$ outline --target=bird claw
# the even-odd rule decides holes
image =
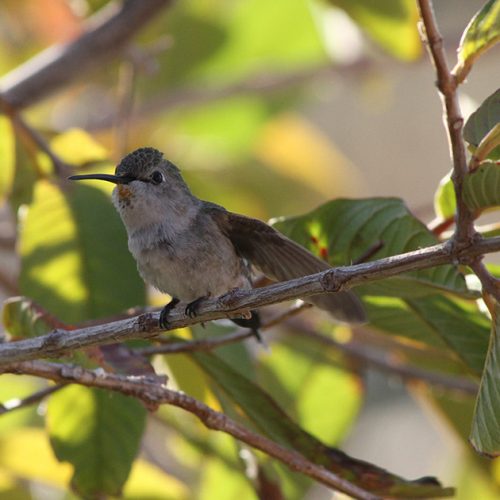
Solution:
[[[186,308],[185,309],[185,313],[188,317],[193,318],[197,316],[197,313],[200,303],[207,298],[206,296],[202,296],[187,304]]]
[[[179,299],[176,298],[172,298],[172,299],[169,303],[165,305],[160,314],[159,321],[159,327],[165,330],[171,329],[170,328],[169,323],[168,316],[172,309],[179,303]]]

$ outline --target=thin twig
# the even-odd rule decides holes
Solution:
[[[454,242],[460,246],[466,246],[471,244],[475,235],[475,231],[473,223],[473,215],[464,202],[462,197],[464,180],[468,172],[465,144],[462,137],[463,121],[456,90],[457,82],[450,70],[448,65],[441,35],[438,29],[436,19],[434,14],[431,0],[418,0],[421,17],[425,31],[425,35],[429,53],[435,67],[437,75],[437,86],[442,98],[443,114],[447,127],[448,138],[453,165],[452,179],[455,191],[457,208],[457,221]]]
[[[473,260],[469,265],[481,282],[483,289],[484,290],[495,298],[497,302],[500,302],[500,280],[491,275],[484,264],[481,258],[476,258],[478,259]]]
[[[16,398],[9,400],[4,403],[0,404],[0,416],[9,412],[30,406],[39,402],[48,396],[56,392],[67,385],[63,383],[58,383],[60,384],[53,385],[36,392],[29,396],[25,398],[21,399]]]
[[[287,323],[292,333],[342,352],[350,358],[362,363],[379,371],[393,375],[397,375],[406,381],[420,381],[425,382],[431,385],[472,395],[476,395],[478,390],[478,384],[469,378],[458,376],[454,376],[427,370],[405,363],[396,359],[392,355],[388,355],[380,349],[375,349],[370,345],[367,346],[352,342],[345,343],[337,341],[318,332],[303,321],[299,324]]]
[[[27,123],[16,109],[0,94],[0,110],[7,115],[10,119],[19,136],[24,142],[29,149],[33,148],[38,149],[46,154],[50,159],[54,167],[54,172],[60,177],[67,177],[71,172],[71,167],[57,155],[53,151],[47,142],[41,134]]]
[[[252,290],[234,290],[222,296],[207,300],[201,303],[197,317],[192,318],[185,316],[185,305],[181,304],[175,307],[169,315],[170,330],[217,319],[240,316],[243,311],[289,300],[293,300],[327,292],[333,292],[404,273],[451,263],[470,262],[471,258],[500,250],[500,237],[477,240],[472,246],[461,248],[444,243],[406,253],[356,265],[329,269],[324,272]],[[158,313],[146,313],[135,317],[92,327],[76,329],[70,332],[63,330],[56,330],[48,334],[15,342],[0,344],[0,366],[17,361],[58,356],[76,349],[119,342],[130,339],[149,338],[157,336],[161,331],[158,324]]]
[[[254,336],[255,334],[249,330],[239,330],[229,334],[217,337],[212,337],[204,339],[198,339],[189,341],[171,342],[162,343],[162,345],[156,346],[152,346],[141,348],[135,348],[134,352],[145,356],[149,356],[157,354],[170,354],[186,352],[201,351],[209,351],[225,345],[238,342]]]
[[[161,404],[169,404],[183,409],[199,418],[209,429],[222,431],[251,446],[279,460],[292,470],[302,473],[330,487],[362,500],[380,500],[379,496],[368,492],[344,479],[327,469],[308,460],[304,456],[246,428],[223,414],[212,409],[203,403],[183,393],[172,390],[163,385],[151,381],[146,377],[133,377],[98,371],[91,371],[78,366],[63,365],[49,362],[32,361],[8,365],[4,367],[3,372],[34,375],[62,383],[75,383],[90,387],[96,387],[111,390],[140,399],[150,406]]]

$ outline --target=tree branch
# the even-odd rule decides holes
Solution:
[[[330,269],[324,272],[252,290],[235,290],[216,298],[208,299],[200,304],[198,317],[194,318],[186,317],[182,303],[174,308],[169,316],[171,329],[189,326],[198,323],[218,319],[237,316],[246,310],[327,292],[333,292],[404,273],[451,263],[468,262],[473,257],[500,250],[500,237],[479,240],[469,247],[461,248],[445,243],[422,249],[365,263]],[[0,365],[44,357],[55,357],[74,350],[92,346],[114,343],[134,338],[151,338],[159,334],[158,313],[146,313],[135,317],[104,324],[69,331],[57,330],[42,336],[0,345]]]
[[[1,371],[18,374],[28,374],[48,379],[60,383],[75,383],[89,387],[96,387],[114,391],[140,399],[148,406],[167,404],[178,407],[197,416],[207,428],[224,432],[249,445],[279,460],[292,470],[302,473],[334,489],[345,493],[355,498],[365,500],[380,500],[379,496],[370,493],[340,477],[336,474],[308,460],[304,456],[246,428],[223,414],[212,409],[203,403],[183,393],[172,390],[163,385],[144,377],[133,377],[108,373],[101,370],[94,371],[75,366],[35,361],[7,365]]]
[[[72,81],[82,76],[88,76],[89,72],[115,57],[126,47],[128,41],[163,8],[171,3],[171,0],[124,0],[118,10],[115,3],[109,8],[104,9],[91,18],[87,23],[88,29],[74,41],[66,44],[52,46],[3,77],[0,81],[0,90],[5,100],[17,109],[24,108],[37,102]]]
[[[465,144],[462,137],[463,122],[457,94],[457,81],[449,69],[443,44],[443,39],[438,29],[436,20],[433,10],[431,0],[418,0],[419,10],[425,32],[426,41],[430,57],[435,67],[437,75],[437,84],[442,100],[443,116],[447,126],[448,138],[453,165],[452,179],[455,191],[457,207],[456,217],[457,221],[454,240],[457,245],[464,246],[471,244],[475,235],[475,231],[473,223],[473,215],[464,202],[462,196],[464,179],[468,172]]]

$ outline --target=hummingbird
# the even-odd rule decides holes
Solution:
[[[187,303],[184,314],[194,317],[201,302],[206,298],[221,295],[235,288],[252,289],[252,270],[257,269],[273,281],[284,281],[320,272],[330,268],[329,264],[264,222],[228,211],[221,206],[198,198],[192,193],[175,164],[163,158],[163,153],[151,147],[144,147],[136,150],[124,157],[117,166],[114,175],[106,174],[72,175],[69,180],[97,179],[117,184],[112,193],[112,201],[122,219],[128,235],[128,247],[136,261],[139,272],[144,281],[160,291],[169,294],[173,299],[160,311],[159,328],[168,329],[168,314],[180,301]],[[363,323],[366,318],[362,303],[352,291],[340,291],[308,297],[307,301],[327,311],[337,320],[350,323]],[[238,325],[251,328],[259,340],[260,319],[257,311],[250,311],[245,317],[231,319]]]

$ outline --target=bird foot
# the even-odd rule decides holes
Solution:
[[[185,313],[188,317],[193,318],[197,316],[197,312],[201,303],[210,296],[208,295],[206,296],[202,296],[187,304],[186,308],[185,309]]]
[[[167,330],[169,329],[169,325],[168,316],[172,309],[179,303],[179,299],[178,299],[174,297],[169,303],[165,305],[160,314],[159,321],[159,327],[163,329]]]

